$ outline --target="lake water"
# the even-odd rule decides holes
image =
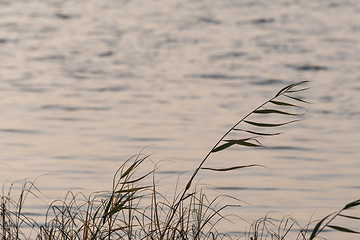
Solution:
[[[256,1],[239,0],[207,1],[135,1],[127,0],[11,1],[1,0],[0,5],[0,160],[0,174],[2,183],[6,186],[19,179],[39,177],[36,184],[43,194],[40,203],[28,202],[34,212],[41,212],[43,202],[62,198],[67,190],[90,191],[110,189],[112,176],[121,163],[144,148],[154,162],[161,162],[157,175],[162,190],[172,192],[179,173],[185,172],[179,182],[184,184],[199,162],[228,128],[287,84],[304,80],[311,81],[311,89],[304,95],[312,103],[306,106],[309,116],[306,120],[287,127],[283,134],[264,141],[268,150],[252,150],[237,148],[214,154],[207,163],[207,167],[224,167],[254,163],[264,165],[268,168],[250,168],[225,173],[201,172],[196,180],[199,185],[206,185],[210,195],[227,194],[248,202],[236,213],[250,222],[271,212],[279,216],[291,215],[303,226],[310,220],[321,217],[360,197],[360,2],[356,0],[340,1],[298,1],[294,0]],[[242,221],[241,226],[225,224],[225,231],[244,231]],[[346,235],[347,240],[355,236]]]

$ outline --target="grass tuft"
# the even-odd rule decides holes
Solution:
[[[258,137],[267,138],[279,135],[279,128],[302,120],[306,114],[302,105],[309,103],[295,94],[307,91],[308,87],[303,87],[308,81],[303,81],[298,83],[291,84],[283,88],[272,97],[241,119],[223,135],[198,165],[180,193],[175,193],[171,200],[157,190],[157,183],[155,179],[156,168],[139,176],[138,169],[150,157],[141,153],[130,158],[122,164],[114,174],[110,191],[96,192],[87,195],[70,191],[66,194],[63,200],[55,200],[48,207],[43,221],[35,221],[28,213],[24,212],[24,205],[28,196],[31,195],[39,199],[38,194],[42,193],[35,187],[35,181],[24,180],[21,184],[19,195],[14,195],[14,182],[6,192],[3,186],[1,198],[0,221],[0,236],[2,240],[23,239],[55,240],[122,239],[144,239],[155,240],[179,239],[183,240],[192,239],[233,239],[229,234],[218,232],[217,227],[220,222],[229,221],[228,216],[223,216],[223,210],[227,208],[240,208],[241,204],[229,205],[222,204],[224,198],[234,199],[223,195],[209,200],[203,189],[197,190],[192,183],[200,170],[207,170],[219,172],[234,171],[242,168],[263,166],[256,164],[218,168],[204,167],[209,156],[220,152],[232,147],[264,147]],[[333,225],[334,220],[339,218],[359,223],[360,217],[349,213],[360,205],[360,199],[347,204],[341,209],[317,221],[311,222],[305,226],[300,226],[291,216],[279,220],[266,216],[252,223],[245,235],[235,237],[253,240],[276,239],[292,239],[303,240],[322,239],[320,234],[327,230],[338,231],[348,234],[360,234],[359,229],[351,229],[345,226]],[[262,120],[257,120],[260,115]]]

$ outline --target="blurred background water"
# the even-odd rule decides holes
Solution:
[[[19,179],[40,177],[36,183],[44,195],[42,199],[46,202],[63,197],[67,190],[90,191],[110,189],[112,176],[121,163],[144,148],[154,162],[161,162],[157,176],[164,191],[172,191],[180,172],[188,171],[180,180],[180,185],[224,132],[241,117],[272,96],[285,85],[302,80],[312,81],[307,97],[313,104],[307,106],[310,117],[305,121],[287,128],[285,134],[266,140],[267,150],[251,151],[239,148],[215,155],[207,162],[207,167],[223,167],[255,163],[264,165],[269,168],[250,168],[228,173],[200,173],[198,184],[207,186],[210,195],[228,194],[249,203],[238,211],[238,215],[250,221],[275,211],[279,216],[292,215],[304,226],[314,213],[314,220],[339,208],[360,196],[360,74],[360,2],[356,0],[340,1],[298,1],[294,0],[256,1],[251,0],[193,1],[81,0],[55,1],[51,0],[15,1],[1,0],[0,5],[0,165],[1,182],[4,186]],[[39,212],[43,207],[30,202],[34,212]],[[235,224],[229,231],[244,231]]]

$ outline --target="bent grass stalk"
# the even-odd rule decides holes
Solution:
[[[270,104],[277,106],[299,108],[303,108],[288,101],[278,101],[279,97],[283,97],[303,103],[307,103],[306,101],[301,99],[297,97],[291,96],[291,94],[301,92],[306,90],[309,88],[294,89],[297,87],[304,84],[310,81],[302,81],[297,83],[291,84],[285,87],[279,91],[276,95],[265,102],[249,113],[232,126],[218,141],[213,147],[207,154],[195,170],[182,193],[179,200],[175,205],[173,209],[167,224],[164,229],[161,239],[163,239],[163,236],[168,229],[173,217],[174,217],[180,203],[186,198],[186,194],[190,188],[194,179],[207,160],[211,154],[221,151],[236,144],[249,147],[262,147],[263,145],[256,139],[258,135],[265,136],[272,136],[280,134],[278,133],[271,133],[257,132],[244,129],[236,129],[242,122],[247,123],[254,126],[261,127],[276,127],[285,125],[299,121],[301,119],[296,119],[291,121],[279,123],[268,123],[249,121],[245,120],[254,114],[275,114],[288,115],[298,117],[304,116],[302,114],[287,112],[272,108],[266,108],[267,105]],[[248,138],[239,139],[223,140],[233,131],[245,131],[254,135]],[[245,166],[234,167],[226,169],[229,170],[233,170],[238,168],[245,167]],[[227,142],[221,145],[220,145],[223,141]]]

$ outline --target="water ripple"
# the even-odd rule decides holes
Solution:
[[[54,104],[52,105],[44,105],[40,108],[46,110],[53,110],[70,111],[106,111],[111,109],[108,107],[95,107],[77,106],[59,105]]]
[[[215,187],[212,189],[221,190],[238,191],[291,191],[298,192],[296,191],[305,192],[309,192],[313,191],[312,189],[308,189],[290,188],[283,188],[265,187],[264,188],[258,187]]]
[[[319,71],[328,70],[328,67],[323,66],[319,65],[309,64],[303,64],[299,65],[293,64],[287,64],[286,66],[290,68],[292,68],[299,71]]]
[[[264,79],[266,80],[253,81],[249,82],[250,84],[255,85],[284,85],[285,83],[285,81],[284,80],[276,79]]]
[[[25,134],[34,135],[40,134],[43,132],[36,130],[22,129],[18,129],[2,128],[4,129],[0,129],[0,132],[7,133],[21,134]]]
[[[212,79],[217,80],[223,79],[228,80],[241,79],[245,78],[243,76],[239,76],[223,74],[191,74],[193,75],[188,75],[185,77],[194,78]]]

